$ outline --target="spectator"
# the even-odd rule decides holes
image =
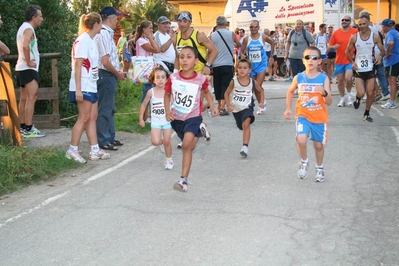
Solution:
[[[176,55],[174,47],[175,37],[175,32],[171,29],[170,25],[170,21],[166,16],[162,16],[157,20],[158,30],[154,35],[155,39],[157,43],[160,48],[160,52],[154,54],[154,60],[157,64],[161,66],[167,71],[169,75],[173,73],[174,67],[174,62]]]
[[[218,102],[218,107],[219,115],[223,116],[229,114],[225,107],[225,103],[224,96],[225,92],[231,81],[234,75],[234,46],[241,47],[241,45],[235,33],[227,29],[227,21],[226,17],[222,16],[218,16],[216,20],[217,30],[215,33],[211,35],[211,39],[212,43],[217,47],[218,53],[213,64],[213,73],[214,87],[215,97]]]
[[[336,53],[335,49],[332,49],[328,48],[327,53],[327,61],[326,59],[327,65],[327,74],[330,80],[330,83],[332,83],[332,80],[334,76],[334,72],[335,64]],[[329,42],[334,31],[334,28],[332,24],[329,24],[327,28],[327,32],[326,34]]]
[[[44,137],[45,134],[34,127],[33,120],[34,108],[39,87],[39,79],[38,72],[40,60],[36,36],[34,28],[39,27],[43,20],[42,12],[40,7],[35,5],[29,5],[25,13],[26,22],[23,23],[18,30],[16,38],[18,51],[18,59],[15,67],[17,79],[17,84],[20,88],[19,112],[21,125],[19,126],[23,137],[28,138],[33,138]]]
[[[115,108],[115,97],[117,84],[117,80],[125,80],[126,76],[125,73],[121,72],[118,57],[117,48],[113,39],[114,35],[114,31],[118,23],[117,17],[122,14],[116,11],[112,6],[105,6],[100,12],[103,22],[101,31],[95,38],[99,52],[99,80],[97,81],[98,99],[98,116],[96,124],[97,128],[97,134],[99,145],[101,149],[114,151],[118,150],[118,146],[122,146],[123,143],[115,139],[116,135],[115,130],[114,118]]]

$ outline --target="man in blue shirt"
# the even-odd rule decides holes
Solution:
[[[396,79],[399,74],[399,32],[393,28],[394,22],[387,18],[382,21],[382,30],[386,35],[384,46],[386,52],[383,61],[390,89],[390,100],[388,100],[386,104],[380,106],[384,109],[392,109],[396,108],[396,104],[395,100],[396,94]]]

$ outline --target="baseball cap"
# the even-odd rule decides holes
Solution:
[[[384,26],[390,27],[393,26],[393,23],[391,19],[386,18],[386,19],[383,20],[381,24]]]
[[[192,16],[190,12],[186,11],[183,11],[179,13],[177,17],[177,20],[182,20],[184,19],[188,21],[192,21]]]
[[[100,13],[103,17],[107,17],[112,15],[116,15],[118,16],[122,14],[121,12],[116,11],[116,9],[110,6],[105,6],[100,12]]]
[[[157,23],[159,24],[167,22],[170,23],[170,21],[167,17],[163,16],[162,16],[158,18]]]

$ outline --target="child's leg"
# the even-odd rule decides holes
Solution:
[[[320,142],[313,141],[313,145],[315,149],[316,158],[316,162],[317,166],[321,166],[323,165],[324,149],[324,145]]]
[[[297,141],[297,149],[302,161],[306,161],[308,157],[307,154],[307,150],[306,143],[307,145],[308,136],[305,134],[301,134],[296,137]]]
[[[172,156],[172,152],[171,139],[172,129],[170,128],[168,129],[164,129],[163,132],[163,143],[165,150],[165,154],[167,158],[171,158]]]
[[[250,131],[251,118],[249,117],[242,123],[243,137],[243,144],[247,145],[249,144],[251,132]]]
[[[151,128],[151,139],[152,143],[154,146],[158,146],[162,144],[161,131],[161,129],[159,128]]]
[[[194,133],[190,132],[185,132],[184,135],[182,146],[182,177],[188,178],[188,175],[191,167],[192,159],[192,153],[195,148],[199,138],[195,137]]]

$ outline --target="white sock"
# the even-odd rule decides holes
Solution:
[[[323,164],[320,166],[319,167],[316,163],[316,168],[322,168],[323,170],[324,166]]]
[[[91,151],[94,152],[99,152],[100,151],[99,146],[98,144],[94,144],[96,145],[91,145]]]
[[[303,163],[308,163],[309,162],[308,157],[306,160],[303,160],[301,159],[302,164]]]
[[[78,146],[76,146],[70,145],[69,150],[71,152],[78,151]]]

